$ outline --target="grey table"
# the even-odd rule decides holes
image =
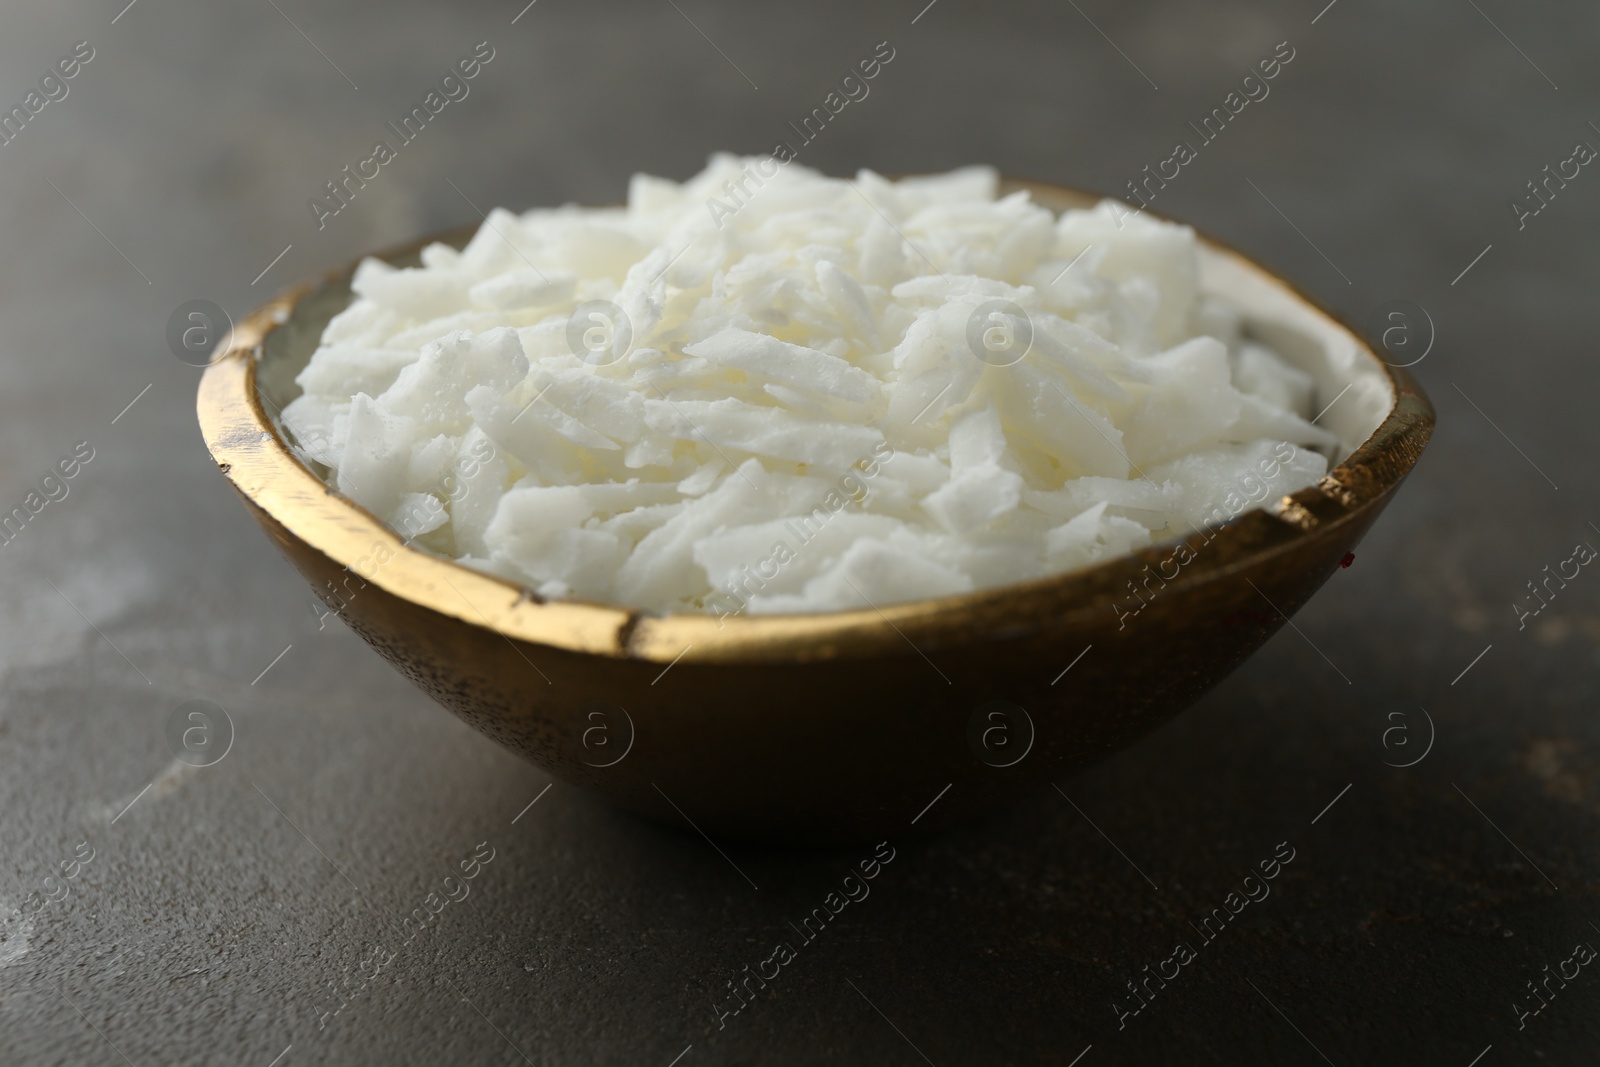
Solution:
[[[1600,936],[1600,737],[1595,718],[1600,579],[1585,571],[1520,630],[1513,603],[1582,539],[1600,545],[1594,471],[1600,175],[1585,167],[1534,215],[1526,183],[1599,139],[1596,9],[1546,0],[1339,0],[1038,4],[575,3],[571,0],[313,5],[303,0],[66,0],[5,8],[0,101],[10,107],[83,40],[94,52],[0,151],[2,269],[0,511],[19,505],[80,442],[94,455],[0,552],[0,913],[44,888],[68,894],[0,927],[0,1063],[354,1063],[745,1064],[1592,1063],[1600,1056],[1600,973],[1547,981],[1542,1011],[1529,990]],[[476,218],[477,208],[617,200],[634,170],[686,177],[715,149],[765,150],[881,40],[894,61],[800,156],[822,170],[912,172],[988,161],[1011,173],[1115,192],[1157,162],[1284,40],[1296,58],[1153,203],[1279,267],[1356,322],[1391,298],[1425,307],[1438,339],[1416,371],[1438,405],[1441,428],[1411,482],[1356,556],[1278,638],[1193,710],[1102,766],[986,824],[897,848],[881,876],[748,1007],[719,1021],[730,983],[821,900],[858,855],[711,848],[697,836],[624,817],[549,780],[432,705],[332,620],[319,629],[302,582],[269,548],[206,457],[192,416],[196,372],[167,351],[166,319],[184,301],[209,298],[238,314],[279,288],[377,246]],[[306,204],[480,40],[496,55],[460,100],[320,230]],[[196,698],[228,709],[234,744],[212,767],[177,764],[164,734],[174,710]],[[1209,941],[1193,928],[1285,841],[1295,856],[1260,900]],[[1165,968],[1179,940],[1198,955],[1139,1009],[1126,983]],[[444,908],[404,943],[393,925],[433,895]]]

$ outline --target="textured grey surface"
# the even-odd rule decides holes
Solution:
[[[0,926],[0,1063],[622,1063],[693,1064],[1022,1063],[1115,1063],[1472,1063],[1593,1063],[1600,1054],[1600,975],[1584,970],[1520,1030],[1512,1002],[1584,940],[1600,945],[1600,732],[1595,725],[1600,579],[1585,572],[1520,633],[1511,602],[1595,528],[1596,175],[1585,171],[1519,233],[1508,200],[1594,130],[1596,10],[1548,0],[1222,2],[1027,4],[890,4],[537,3],[512,25],[521,3],[308,3],[72,0],[7,7],[0,42],[0,100],[13,101],[81,38],[97,55],[1,154],[0,503],[8,510],[80,440],[96,456],[0,555],[0,913],[11,913],[86,840],[95,852],[59,902]],[[1418,472],[1345,570],[1257,657],[1188,714],[1082,778],[1051,791],[997,821],[898,849],[892,864],[754,1003],[718,1030],[712,1007],[736,970],[760,962],[859,856],[728,849],[757,891],[703,840],[616,814],[548,780],[430,704],[335,622],[319,633],[303,583],[270,549],[205,456],[192,415],[196,374],[167,352],[162,330],[173,307],[203,297],[240,313],[272,290],[376,246],[475,217],[472,206],[617,200],[635,169],[686,177],[715,149],[764,150],[853,60],[887,38],[897,58],[800,158],[827,170],[919,171],[987,161],[1015,174],[1112,191],[1159,158],[1282,40],[1297,59],[1154,203],[1278,267],[1356,322],[1391,297],[1420,301],[1438,324],[1439,343],[1416,371],[1438,404],[1441,427]],[[478,40],[497,52],[475,85],[320,233],[304,202]],[[1123,1030],[1110,1004],[1178,941],[1281,841],[1298,850],[1267,899],[1244,912]],[[175,765],[162,733],[172,709],[193,698],[224,705],[238,730],[233,750],[206,769]],[[484,841],[495,851],[458,901],[404,945],[394,927]],[[396,956],[370,981],[359,967],[380,944]]]

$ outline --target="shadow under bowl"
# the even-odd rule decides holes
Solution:
[[[202,377],[198,400],[200,425],[211,454],[270,538],[346,623],[409,679],[463,720],[556,776],[641,814],[717,836],[798,843],[834,843],[927,831],[981,815],[1103,758],[1190,706],[1264,643],[1315,592],[1366,532],[1417,460],[1435,425],[1432,406],[1409,375],[1382,362],[1359,337],[1273,275],[1213,241],[1202,241],[1202,291],[1226,296],[1244,311],[1246,330],[1313,375],[1324,424],[1345,442],[1321,483],[1275,501],[1262,500],[1224,525],[1172,542],[1070,573],[965,594],[855,611],[796,616],[656,614],[611,605],[540,600],[518,586],[407,545],[372,514],[333,490],[297,456],[277,418],[330,317],[347,305],[353,265],[275,299],[242,320]],[[1054,211],[1089,206],[1095,198],[1058,187],[1008,180]],[[435,239],[460,246],[471,229],[412,243],[379,257],[403,266]]]

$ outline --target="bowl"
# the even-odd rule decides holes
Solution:
[[[272,541],[346,623],[419,688],[477,729],[551,773],[629,810],[713,836],[793,843],[840,843],[929,831],[982,815],[1106,757],[1190,706],[1272,636],[1315,592],[1365,534],[1417,460],[1435,424],[1431,404],[1408,374],[1385,363],[1353,332],[1281,280],[1215,241],[1202,240],[1202,289],[1227,296],[1244,310],[1247,331],[1314,375],[1323,424],[1343,441],[1329,474],[1314,486],[1245,511],[1218,529],[1148,549],[1075,572],[959,595],[842,613],[717,617],[539,598],[521,587],[403,543],[399,535],[329,486],[298,457],[277,418],[329,318],[347,304],[354,264],[277,298],[239,321],[202,376],[198,396],[199,423],[214,459]],[[1055,211],[1091,205],[1097,198],[1055,186],[1007,180]],[[463,244],[473,230],[463,228],[380,254],[394,264],[411,264],[429,241]],[[1341,683],[1333,666],[1310,684]]]

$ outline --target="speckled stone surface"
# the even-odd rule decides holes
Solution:
[[[1510,202],[1582,140],[1600,146],[1595,10],[1538,2],[1017,4],[539,3],[236,3],[70,1],[8,8],[0,38],[0,103],[15,104],[81,39],[95,55],[0,153],[0,511],[10,511],[81,441],[94,455],[0,555],[0,1064],[756,1064],[1588,1064],[1600,1057],[1600,974],[1575,962],[1574,946],[1600,943],[1599,577],[1584,569],[1520,630],[1514,603],[1599,533],[1594,406],[1599,177],[1584,167],[1520,228]],[[1108,762],[990,822],[927,840],[898,839],[876,879],[808,942],[794,929],[868,852],[798,853],[727,847],[620,815],[548,779],[436,707],[332,619],[320,631],[305,585],[273,552],[207,458],[193,420],[195,372],[167,351],[169,313],[195,298],[241,313],[275,288],[490,207],[619,200],[633,170],[685,177],[715,149],[765,150],[882,40],[896,57],[799,157],[828,171],[915,172],[988,161],[1011,173],[1113,192],[1158,163],[1283,40],[1296,57],[1152,203],[1272,264],[1358,324],[1392,298],[1427,308],[1438,340],[1415,370],[1440,411],[1434,444],[1356,557],[1262,652],[1191,711]],[[496,51],[471,88],[319,232],[305,203],[480,40]],[[220,704],[234,726],[233,746],[211,767],[176,763],[164,731],[188,700]],[[1265,859],[1294,857],[1212,940],[1194,928]],[[727,985],[784,941],[795,955],[740,1012]]]

